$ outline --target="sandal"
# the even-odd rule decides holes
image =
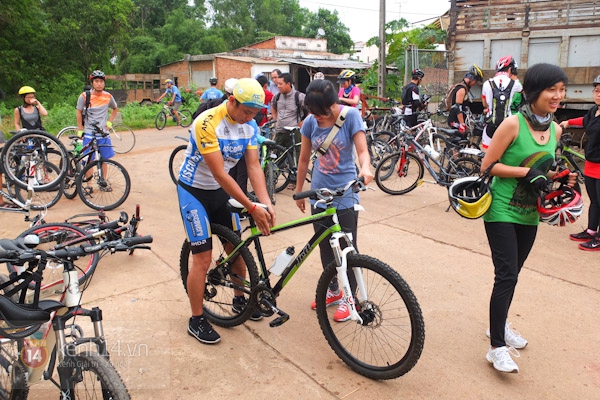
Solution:
[[[20,207],[12,203],[8,203],[4,202],[0,204],[0,208],[5,209],[20,209]]]
[[[287,187],[288,190],[295,190],[296,188],[296,184],[289,184]]]

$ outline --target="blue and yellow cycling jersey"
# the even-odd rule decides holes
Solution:
[[[204,155],[218,151],[222,154],[224,162],[224,168],[226,172],[233,168],[242,157],[247,149],[257,149],[258,128],[254,120],[244,124],[238,124],[227,114],[226,102],[214,108],[205,111],[196,118],[190,128],[190,141],[186,150],[185,159],[179,172],[179,180],[190,186],[206,190],[214,190],[220,188],[204,160]]]

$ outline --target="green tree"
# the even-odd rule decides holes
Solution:
[[[352,50],[353,42],[349,34],[349,28],[342,24],[339,18],[337,11],[332,12],[326,9],[320,8],[317,13],[309,13],[306,26],[303,31],[303,37],[316,37],[320,28],[324,30],[325,34],[324,36],[327,40],[327,47],[330,52],[338,54],[348,53]]]

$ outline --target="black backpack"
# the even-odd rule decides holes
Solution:
[[[509,84],[504,88],[499,88],[492,79],[489,80],[493,94],[492,102],[488,106],[492,112],[488,118],[487,116],[485,120],[486,126],[486,134],[491,138],[494,134],[497,128],[504,119],[506,117],[507,109],[509,105],[511,91],[514,85],[514,80],[511,79]]]
[[[299,91],[295,91],[295,101],[297,109],[297,121],[299,122],[305,119],[308,114],[308,113],[306,109],[303,104],[302,106],[300,103],[299,96],[300,98],[300,93]],[[275,96],[274,100],[274,104],[278,104],[277,103],[280,97],[281,93],[279,93]]]

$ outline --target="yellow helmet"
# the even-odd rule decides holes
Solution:
[[[356,75],[354,71],[348,70],[342,70],[338,76],[337,79],[338,83],[347,80],[354,80]]]
[[[166,79],[164,82],[164,84],[173,84],[173,81],[170,79]]]
[[[489,187],[489,176],[483,177],[467,177],[458,179],[448,188],[448,193],[450,204],[455,211],[464,218],[471,219],[475,219],[479,218],[485,214],[489,208],[492,202],[492,196]]]
[[[23,95],[31,93],[35,93],[36,92],[35,89],[30,86],[24,86],[20,88],[18,93],[20,94],[18,95]]]

